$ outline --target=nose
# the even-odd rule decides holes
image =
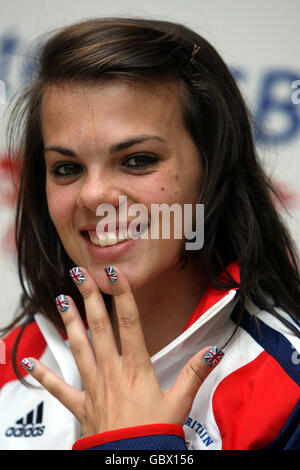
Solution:
[[[109,204],[118,207],[119,203],[119,196],[125,193],[119,187],[117,180],[111,174],[107,174],[103,171],[92,170],[80,181],[82,181],[79,193],[77,199],[77,207],[91,211],[95,216],[98,206],[101,204]]]

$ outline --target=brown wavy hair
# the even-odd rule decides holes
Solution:
[[[293,242],[274,205],[274,196],[280,201],[270,179],[263,170],[254,146],[252,131],[255,124],[233,77],[217,51],[201,36],[183,25],[171,22],[137,18],[101,18],[86,20],[54,31],[42,41],[34,79],[17,100],[11,112],[7,130],[9,155],[17,153],[23,156],[16,215],[16,236],[19,276],[23,291],[20,313],[4,331],[8,331],[21,320],[22,326],[14,348],[13,359],[15,373],[20,377],[16,362],[16,349],[22,333],[35,312],[40,311],[59,328],[64,329],[53,299],[63,291],[69,294],[83,312],[83,302],[67,271],[74,266],[63,247],[49,214],[45,189],[45,167],[41,126],[41,101],[46,87],[53,83],[69,82],[85,84],[117,79],[138,82],[151,82],[171,79],[179,81],[184,85],[185,97],[182,103],[182,114],[185,125],[198,148],[202,159],[203,180],[199,189],[199,201],[205,204],[205,242],[201,251],[185,253],[185,262],[189,257],[205,272],[210,284],[220,289],[240,288],[241,317],[246,299],[260,302],[273,314],[285,321],[268,301],[270,297],[296,319],[300,319],[299,264]],[[237,282],[229,274],[221,280],[217,278],[234,259],[239,263],[241,280]],[[104,295],[106,306],[110,309],[110,296]]]

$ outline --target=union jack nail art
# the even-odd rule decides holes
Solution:
[[[30,360],[26,358],[23,358],[21,362],[21,366],[25,368],[28,371],[32,371],[34,368],[34,363]]]
[[[58,308],[61,313],[65,312],[69,307],[69,303],[65,295],[58,295],[60,296],[56,297],[56,304]]]
[[[118,277],[116,272],[112,266],[108,266],[103,270],[106,272],[107,276],[112,283],[114,283],[116,282]]]
[[[224,353],[221,349],[216,346],[214,346],[208,350],[205,354],[204,356],[204,360],[209,366],[213,367],[217,365],[220,362],[224,355]]]
[[[85,277],[83,273],[79,267],[74,267],[69,271],[70,275],[76,284],[79,285],[83,283],[85,281]]]

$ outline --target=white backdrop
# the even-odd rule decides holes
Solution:
[[[265,125],[266,132],[254,136],[265,166],[283,192],[290,214],[287,220],[296,243],[300,247],[300,190],[299,186],[300,166],[300,81],[300,57],[298,48],[300,41],[300,0],[246,0],[130,0],[109,0],[51,0],[1,0],[0,13],[0,150],[0,257],[2,266],[0,288],[0,327],[4,326],[11,318],[18,303],[20,293],[12,234],[13,214],[12,189],[5,152],[3,131],[7,107],[11,94],[23,84],[30,75],[30,63],[28,49],[35,39],[46,32],[78,20],[99,16],[136,16],[181,22],[200,33],[213,44],[232,70],[255,118]]]

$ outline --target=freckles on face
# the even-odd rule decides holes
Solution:
[[[127,84],[123,82],[110,82],[100,85],[76,85],[52,86],[44,96],[42,111],[42,128],[45,147],[57,146],[72,150],[75,154],[75,158],[58,154],[52,151],[46,153],[47,178],[46,183],[47,197],[50,215],[67,252],[76,264],[89,265],[94,271],[100,263],[91,256],[81,235],[80,226],[97,221],[95,208],[102,203],[115,203],[119,196],[127,196],[129,206],[136,203],[145,205],[151,214],[151,204],[172,203],[186,204],[195,203],[198,197],[201,174],[201,167],[199,153],[182,122],[181,109],[178,86],[173,84],[148,86],[140,84]],[[126,271],[141,279],[158,271],[167,269],[182,245],[182,240],[154,240],[148,239],[137,245],[135,250],[118,261]],[[66,180],[55,178],[51,172],[53,164],[64,160],[81,165],[82,172]],[[157,156],[157,163],[142,170],[133,170],[123,164],[133,155],[140,155],[151,154]],[[140,136],[158,136],[162,141],[142,142],[120,151],[110,152],[110,148]],[[134,266],[135,272],[129,266]]]
[[[57,231],[59,237],[66,251],[74,263],[81,263],[81,257],[77,258],[76,253],[78,252],[79,246],[77,239],[75,235],[76,229],[74,222],[74,214],[76,210],[76,206],[75,202],[76,198],[76,194],[69,188],[62,186],[57,188],[48,177],[46,187],[46,193],[49,213]]]
[[[47,178],[46,185],[46,194],[48,203],[48,207],[50,215],[55,224],[57,229],[60,231],[68,226],[70,229],[70,221],[72,221],[72,214],[74,214],[75,206],[76,208],[75,201],[76,194],[69,187],[68,189],[62,185],[61,187],[57,187],[49,178]]]

